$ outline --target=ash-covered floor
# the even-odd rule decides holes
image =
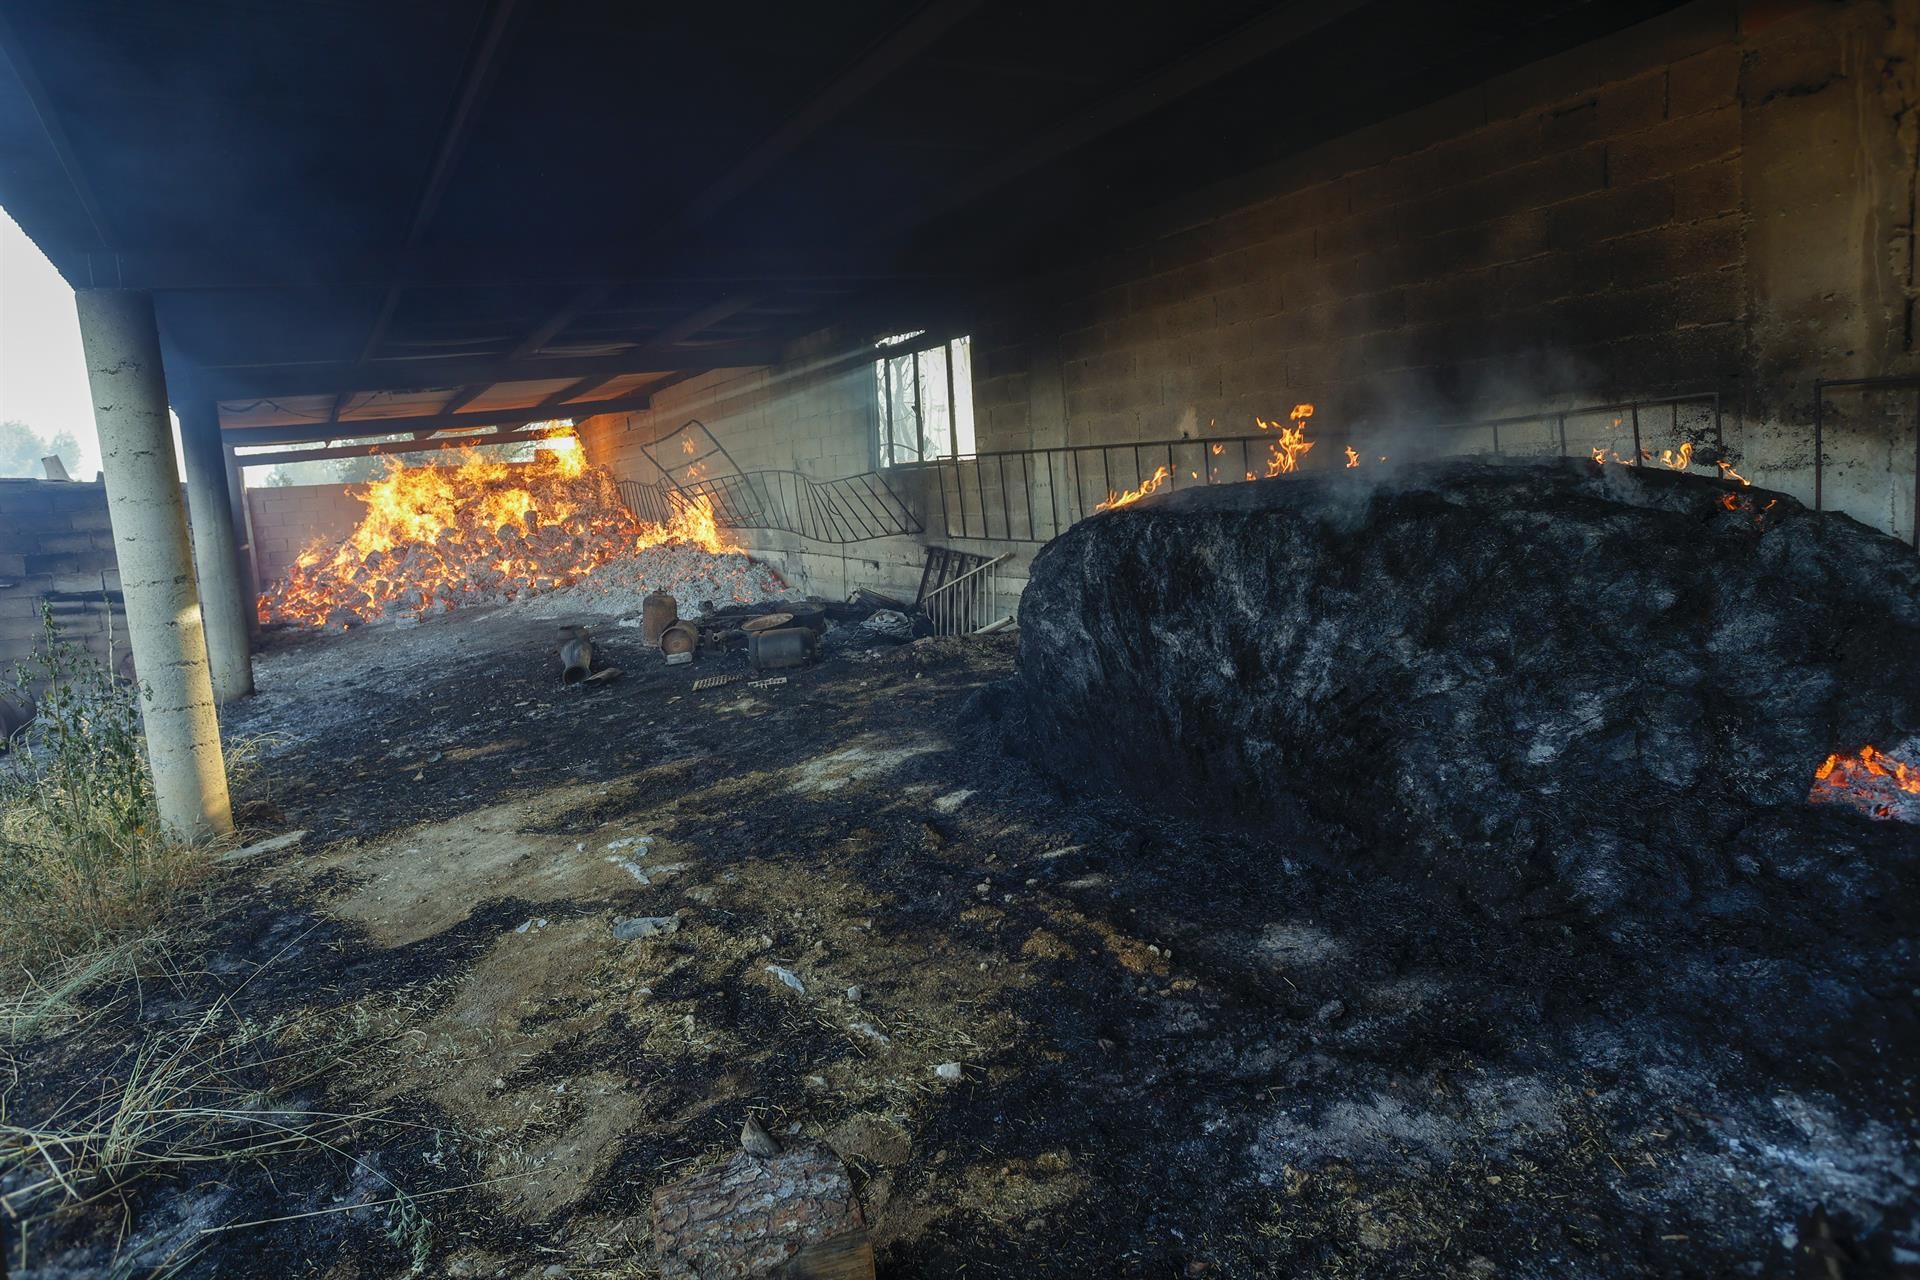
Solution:
[[[631,630],[586,617],[622,680],[594,689],[560,687],[552,620],[469,612],[408,629],[276,637],[258,665],[260,696],[226,714],[229,734],[265,744],[240,814],[259,834],[305,828],[302,844],[231,865],[211,896],[216,922],[178,978],[77,1031],[48,1060],[97,1074],[143,1025],[192,1020],[219,998],[286,1048],[326,1039],[327,1065],[266,1082],[285,1105],[365,1117],[323,1150],[151,1188],[120,1217],[43,1224],[34,1275],[78,1276],[172,1265],[193,1276],[646,1276],[650,1194],[706,1155],[731,1151],[748,1114],[775,1134],[823,1136],[848,1161],[887,1276],[1569,1276],[1898,1273],[1912,1220],[1862,1222],[1847,1205],[1913,1203],[1915,1125],[1860,1114],[1799,1068],[1641,1036],[1631,946],[1571,917],[1512,934],[1436,910],[1425,892],[1325,860],[1308,826],[1224,832],[1170,816],[1165,797],[1062,793],[1005,750],[981,690],[1013,669],[1013,638],[829,643],[826,660],[772,688],[690,689],[700,676],[746,673],[739,656],[665,668]],[[623,942],[615,922],[671,917],[650,936]]]

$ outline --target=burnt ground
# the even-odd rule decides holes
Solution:
[[[1914,1270],[1915,1094],[1878,1045],[1838,1043],[1824,1060],[1779,1059],[1642,1019],[1645,938],[1571,915],[1498,925],[1335,853],[1343,834],[1282,816],[1238,830],[1174,815],[1171,797],[1064,792],[1003,747],[987,707],[1015,659],[1010,638],[828,647],[826,660],[772,689],[689,689],[695,677],[744,671],[737,655],[667,669],[627,630],[601,629],[601,658],[626,676],[596,690],[560,688],[549,621],[496,612],[328,637],[279,635],[260,662],[260,696],[226,716],[230,734],[260,741],[265,763],[238,801],[253,834],[309,830],[298,847],[224,865],[204,934],[176,945],[174,977],[101,992],[96,1016],[31,1047],[35,1068],[9,1101],[18,1116],[125,1074],[135,1037],[229,1010],[236,1082],[284,1107],[358,1117],[318,1148],[151,1180],[129,1198],[34,1224],[26,1275],[644,1276],[652,1189],[732,1146],[743,1117],[833,1143],[853,1169],[886,1277],[1892,1275]],[[1692,959],[1738,967],[1784,964],[1708,929],[1684,942]],[[615,918],[671,915],[674,932],[622,943]],[[1885,991],[1910,1024],[1913,992]]]

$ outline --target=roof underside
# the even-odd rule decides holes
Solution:
[[[645,406],[649,390],[709,368],[772,363],[792,338],[834,322],[872,333],[937,324],[971,284],[1053,260],[1093,222],[1287,155],[1673,6],[1665,0],[1289,0],[1205,0],[1090,10],[1085,5],[939,0],[917,9],[861,0],[822,5],[636,5],[627,0],[287,0],[238,6],[226,0],[10,0],[0,18],[0,201],[73,285],[153,289],[175,403],[218,401],[230,441],[261,445],[459,428]]]

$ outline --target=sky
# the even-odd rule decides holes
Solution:
[[[82,457],[75,478],[91,479],[100,463],[72,290],[9,216],[0,209],[0,420],[21,420],[43,438],[68,430],[79,441]]]

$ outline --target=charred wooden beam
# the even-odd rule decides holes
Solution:
[[[512,382],[677,372],[697,360],[702,367],[744,367],[778,363],[783,345],[769,339],[696,346],[662,347],[649,343],[620,354],[585,357],[543,357],[514,361],[501,356],[425,357],[377,360],[365,366],[349,361],[318,364],[207,368],[199,382],[213,398],[226,401],[348,392],[419,390]]]
[[[403,433],[518,425],[555,418],[552,407],[543,405],[530,408],[416,416],[303,423],[262,427],[225,427],[222,433],[227,444],[242,447],[362,438]],[[647,391],[571,406],[565,416],[579,418],[595,414],[643,410],[650,407],[651,387]]]
[[[511,444],[544,438],[546,432],[531,426],[524,426],[511,430],[498,429],[490,432],[421,438],[419,433],[411,434],[408,439],[333,446],[315,449],[291,449],[259,454],[239,453],[237,457],[241,467],[272,466],[291,463],[395,454],[412,454],[483,445]]]

